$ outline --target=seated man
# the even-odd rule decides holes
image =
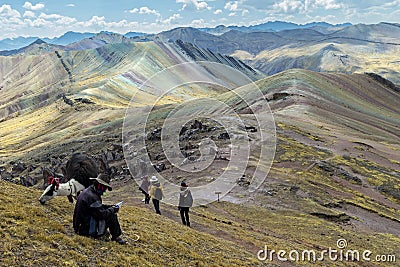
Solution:
[[[73,227],[76,233],[80,235],[96,238],[102,237],[106,234],[106,230],[109,229],[113,241],[115,241],[120,244],[127,244],[120,236],[122,233],[117,216],[119,209],[118,207],[109,205],[103,205],[101,196],[107,189],[111,192],[112,188],[109,183],[110,179],[106,174],[100,174],[95,178],[89,178],[94,180],[93,184],[80,193],[74,210],[73,221]]]

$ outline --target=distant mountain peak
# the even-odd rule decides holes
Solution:
[[[337,24],[335,25],[325,22],[311,22],[303,24],[298,24],[291,22],[282,21],[276,20],[278,21],[270,21],[263,23],[254,25],[244,26],[235,26],[233,25],[229,26],[219,25],[213,28],[199,28],[199,30],[216,35],[220,35],[231,30],[235,30],[245,32],[264,31],[280,32],[278,31],[286,30],[301,29],[317,27],[324,28],[328,29],[332,27],[345,27],[353,25],[350,23]]]
[[[35,40],[31,45],[36,44],[40,45],[41,44],[48,44],[46,42],[39,38]]]

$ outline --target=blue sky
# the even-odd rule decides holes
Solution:
[[[400,23],[400,0],[278,0],[239,0],[235,1],[213,0],[115,0],[42,0],[36,1],[0,0],[0,39],[21,36],[54,37],[59,36],[68,31],[89,32],[98,32],[103,30],[124,33],[131,31],[153,33],[181,26],[212,27],[219,25],[253,25],[269,21],[282,20],[302,24],[315,21],[324,21],[334,24],[347,22],[371,24],[383,21]]]

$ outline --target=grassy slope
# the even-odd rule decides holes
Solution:
[[[0,236],[2,240],[0,265],[5,266],[158,266],[256,266],[268,265],[272,262],[257,262],[256,253],[266,245],[271,249],[321,250],[330,247],[336,248],[336,240],[340,237],[348,240],[350,249],[369,249],[376,254],[391,253],[398,253],[399,237],[380,233],[366,238],[365,233],[354,232],[351,228],[299,212],[276,211],[249,205],[238,205],[225,202],[215,203],[207,207],[200,207],[192,209],[192,230],[179,224],[178,213],[175,208],[161,205],[163,216],[157,216],[151,208],[140,203],[139,193],[134,195],[121,210],[119,215],[125,238],[131,243],[125,247],[112,242],[98,241],[74,235],[71,227],[72,221],[73,205],[69,204],[65,198],[57,198],[45,205],[40,205],[37,199],[40,193],[36,190],[1,182],[0,183],[3,189],[0,198],[2,205],[0,212],[2,219]],[[329,262],[316,264],[319,266],[349,266],[344,262]],[[134,242],[135,234],[141,235],[140,241]],[[389,265],[375,265],[365,263],[361,266],[393,266]],[[302,262],[308,266],[312,264]]]
[[[39,191],[1,182],[0,183],[3,189],[0,197],[2,204],[0,211],[2,219],[1,224],[1,236],[2,240],[0,266],[7,266],[139,266],[251,266],[256,263],[251,254],[236,244],[183,226],[163,217],[157,215],[143,208],[134,207],[125,205],[120,212],[121,222],[125,235],[131,244],[126,246],[121,246],[113,242],[102,242],[75,235],[72,230],[72,221],[73,205],[69,204],[64,198],[54,199],[50,204],[42,206],[38,203]],[[135,233],[141,236],[140,241],[134,243]]]

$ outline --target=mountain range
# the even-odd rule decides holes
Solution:
[[[179,28],[157,34],[132,37],[108,32],[102,32],[68,44],[52,44],[43,39],[36,39],[27,46],[0,53],[0,184],[3,189],[1,194],[0,223],[2,240],[0,266],[102,265],[233,266],[349,266],[347,261],[283,262],[276,258],[268,262],[257,260],[257,253],[267,246],[271,250],[322,251],[329,248],[338,248],[338,240],[346,240],[349,250],[372,251],[373,255],[399,255],[400,231],[400,121],[399,56],[400,24],[380,23],[372,25],[337,25],[334,30],[320,30],[316,27],[275,31],[247,31],[235,29],[216,35],[194,28]],[[104,196],[105,203],[115,203],[124,200],[119,216],[124,235],[131,245],[125,247],[75,235],[71,227],[73,207],[65,198],[58,197],[41,206],[38,200],[43,191],[43,168],[61,174],[65,161],[76,151],[82,151],[107,163],[111,170],[113,191]],[[194,189],[197,184],[213,182],[221,173],[234,170],[236,166],[229,164],[235,160],[246,163],[243,176],[228,177],[234,188],[219,200],[209,204],[191,208],[191,228],[181,225],[176,205],[161,202],[162,216],[155,214],[151,206],[142,203],[138,183],[148,166],[176,186],[185,179]],[[172,164],[164,149],[160,132],[169,116],[184,106],[193,117],[206,108],[211,116],[179,121],[179,153],[190,161],[183,167]],[[198,171],[201,163],[196,157],[204,153],[203,141],[213,145],[206,150],[213,162],[206,169]],[[130,115],[148,122],[143,133],[139,123],[124,131],[125,118]],[[368,262],[352,260],[352,266],[393,266],[393,262]],[[203,105],[205,99],[211,99],[231,110],[223,110]],[[239,142],[247,141],[248,153],[233,153]],[[153,165],[141,167],[143,150]],[[266,114],[272,114],[273,119],[264,124],[259,121]],[[263,179],[255,189],[253,179],[264,175]],[[260,138],[262,129],[267,129],[265,139]],[[233,123],[227,125],[217,123],[223,119]],[[153,257],[161,251],[164,257]],[[264,145],[271,145],[265,154]],[[140,241],[132,240],[140,234]],[[133,146],[138,139],[140,146]]]
[[[317,23],[306,25],[294,25],[295,29],[285,29],[293,25],[288,23],[274,22],[247,28],[239,30],[233,27],[228,31],[218,35],[209,33],[205,30],[187,27],[178,28],[156,34],[146,34],[132,33],[133,37],[107,32],[102,32],[69,44],[62,46],[50,43],[45,40],[36,41],[25,47],[14,50],[2,51],[0,55],[13,55],[21,53],[29,54],[38,52],[83,50],[100,47],[107,44],[124,42],[129,43],[155,41],[161,41],[166,42],[179,40],[213,52],[232,56],[239,59],[253,68],[261,71],[267,75],[274,74],[288,69],[299,68],[316,71],[353,73],[374,72],[396,83],[400,83],[399,49],[400,45],[400,24],[384,23],[366,25],[362,24],[354,25],[332,25],[321,23]],[[276,25],[275,29],[284,29],[278,31],[259,31],[254,29],[270,27]],[[320,31],[321,26],[326,30]]]
[[[158,34],[157,37],[165,41],[178,39],[195,44],[200,47],[207,48],[219,53],[226,54],[239,58],[252,67],[260,70],[269,75],[293,68],[299,68],[317,71],[324,71],[333,72],[338,71],[348,73],[361,72],[375,72],[396,83],[400,83],[399,49],[400,45],[400,24],[381,23],[372,25],[365,25],[361,24],[344,27],[328,33],[321,32],[314,29],[304,29],[284,30],[277,32],[244,32],[232,30],[221,35],[212,35],[193,28],[180,28]]]
[[[262,24],[247,26],[226,26],[222,25],[211,28],[199,28],[199,30],[213,34],[221,34],[231,30],[236,30],[245,32],[262,31],[278,31],[291,29],[312,28],[318,28],[322,31],[324,29],[328,31],[341,27],[349,26],[352,24],[348,23],[338,25],[334,25],[324,22],[315,22],[302,25],[283,21],[277,21],[271,22],[262,23]],[[67,45],[72,43],[81,41],[83,39],[92,37],[97,34],[88,32],[82,33],[69,31],[59,37],[51,38],[23,37],[0,39],[0,51],[9,50],[15,50],[27,46],[32,43],[37,39],[41,39],[50,44],[63,45]],[[129,32],[123,35],[127,38],[150,35],[142,32]],[[111,33],[105,31],[102,33]]]
[[[282,21],[271,21],[257,25],[245,26],[230,26],[220,25],[213,28],[199,28],[199,30],[209,33],[217,35],[222,34],[231,30],[235,30],[245,32],[270,31],[275,32],[284,30],[303,29],[312,28],[317,29],[321,31],[333,31],[336,29],[349,26],[353,25],[350,23],[337,24],[335,25],[329,23],[323,22],[315,22],[304,24],[299,24]]]
[[[97,33],[92,33],[86,32],[82,33],[69,31],[59,37],[49,38],[30,37],[26,37],[8,38],[0,40],[0,51],[13,50],[17,50],[26,46],[28,46],[33,43],[38,39],[40,39],[49,44],[59,45],[63,45],[63,46],[71,44],[89,38],[94,37]],[[128,38],[146,35],[145,33],[135,32],[129,32],[123,35]],[[104,31],[98,34],[111,34],[113,33]]]

